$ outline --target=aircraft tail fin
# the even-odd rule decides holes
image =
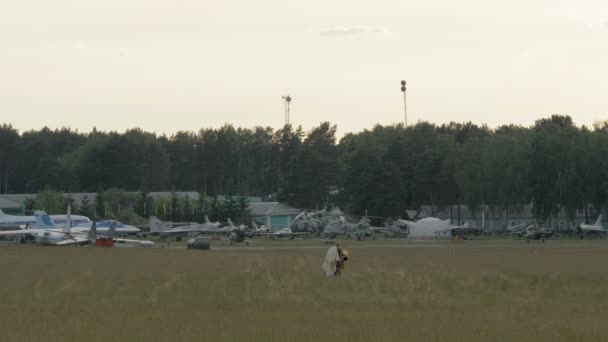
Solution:
[[[97,238],[97,235],[96,222],[93,222],[87,236],[87,239],[94,242]]]
[[[46,212],[42,211],[36,211],[35,214],[36,224],[38,229],[49,229],[56,228],[56,226],[51,218]]]
[[[6,215],[0,208],[0,216],[6,216]]]
[[[211,223],[211,221],[210,221],[208,216],[206,214],[204,217],[204,222],[207,223]]]
[[[252,227],[255,231],[256,229],[257,231],[258,227],[255,221],[252,221]]]
[[[231,219],[229,218],[227,218],[227,222],[230,227],[234,227],[234,225]]]
[[[595,224],[597,226],[601,226],[602,224],[602,215],[601,212]]]
[[[115,221],[113,221],[109,229],[108,230],[107,236],[110,238],[115,238],[116,234],[116,230],[117,222]]]
[[[157,217],[153,216],[149,217],[150,231],[152,233],[161,233],[167,230],[168,229]]]

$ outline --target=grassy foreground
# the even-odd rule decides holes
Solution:
[[[442,243],[438,246],[382,247],[358,247],[351,242],[351,259],[341,279],[324,278],[320,267],[326,248],[292,249],[228,249],[205,251],[170,249],[113,249],[0,246],[0,341],[337,341],[588,341],[608,339],[608,244],[595,243],[556,242],[543,245],[512,242],[494,244],[490,242]]]

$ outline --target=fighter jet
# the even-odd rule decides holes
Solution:
[[[308,232],[294,232],[288,227],[276,231],[264,233],[260,233],[259,235],[269,237],[275,240],[279,238],[288,238],[291,240],[298,236],[309,234]]]
[[[128,239],[120,238],[116,236],[117,222],[114,221],[108,230],[106,235],[101,238],[112,239],[114,243],[114,246],[122,246],[131,247],[135,246],[146,247],[154,247],[155,243],[152,241],[146,240],[132,239]],[[96,228],[94,224],[89,231],[89,239],[93,239],[95,242],[98,237]]]
[[[117,234],[131,234],[138,233],[141,231],[139,228],[119,222],[112,220],[107,220],[103,221],[96,222],[97,233],[101,233],[108,232],[113,225]],[[88,232],[91,226],[90,222],[88,223],[82,223],[72,227],[72,232],[84,233]]]
[[[392,222],[385,222],[385,227],[371,227],[370,230],[375,233],[379,234],[383,234],[386,236],[390,237],[403,238],[407,238],[409,233],[408,229],[407,224],[401,224],[397,221]]]
[[[430,217],[416,221],[416,222],[399,219],[396,223],[400,226],[407,227],[408,233],[408,238],[419,238],[423,239],[432,238],[436,239],[443,238],[452,238],[452,232],[461,229],[468,228],[467,224],[460,226],[451,225],[450,220],[442,220],[438,218]]]
[[[585,224],[581,224],[577,229],[580,234],[580,238],[583,239],[585,235],[594,234],[595,234],[599,235],[601,239],[602,238],[608,233],[608,229],[605,229],[602,225],[602,214],[600,214],[597,220],[594,225]]]
[[[157,234],[161,236],[166,236],[171,235],[176,236],[177,241],[181,240],[181,236],[194,235],[205,233],[229,233],[229,230],[221,228],[218,223],[212,223],[208,221],[208,218],[206,218],[206,222],[202,224],[196,224],[188,225],[172,228],[165,226],[157,217],[153,216],[149,218],[150,226],[150,233]]]
[[[252,238],[256,235],[256,231],[252,231],[248,229],[244,229],[240,227],[234,227],[230,233],[228,234],[228,238],[230,242],[231,245],[235,245],[237,243],[243,243],[248,244],[248,243],[247,239],[251,239]]]
[[[531,224],[526,227],[525,232],[523,236],[525,237],[527,242],[529,242],[532,240],[539,240],[544,243],[545,239],[554,235],[554,231],[548,228],[542,227],[537,224]]]

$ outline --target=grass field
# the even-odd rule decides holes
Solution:
[[[352,254],[342,278],[324,278],[320,265],[327,249],[317,241],[260,242],[257,248],[223,249],[196,251],[180,249],[128,249],[62,248],[26,246],[0,246],[0,266],[2,270],[0,285],[0,341],[379,341],[608,341],[608,244],[603,241],[550,241],[543,245],[518,241],[453,243],[432,241],[419,243],[381,240],[344,243]],[[386,247],[400,242],[408,247]],[[292,244],[301,247],[320,247],[288,249]]]

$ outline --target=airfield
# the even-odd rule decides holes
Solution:
[[[170,242],[165,248],[107,248],[0,245],[0,264],[4,270],[0,288],[0,341],[191,341],[195,340],[264,341],[583,341],[605,340],[608,335],[608,240],[549,240],[544,243],[515,240],[466,241],[381,239],[377,240],[341,240],[351,257],[341,278],[326,278],[321,271],[321,264],[329,244],[314,239],[278,240],[255,239],[249,246],[230,246],[224,241],[212,241],[212,250],[186,250],[183,243]]]

